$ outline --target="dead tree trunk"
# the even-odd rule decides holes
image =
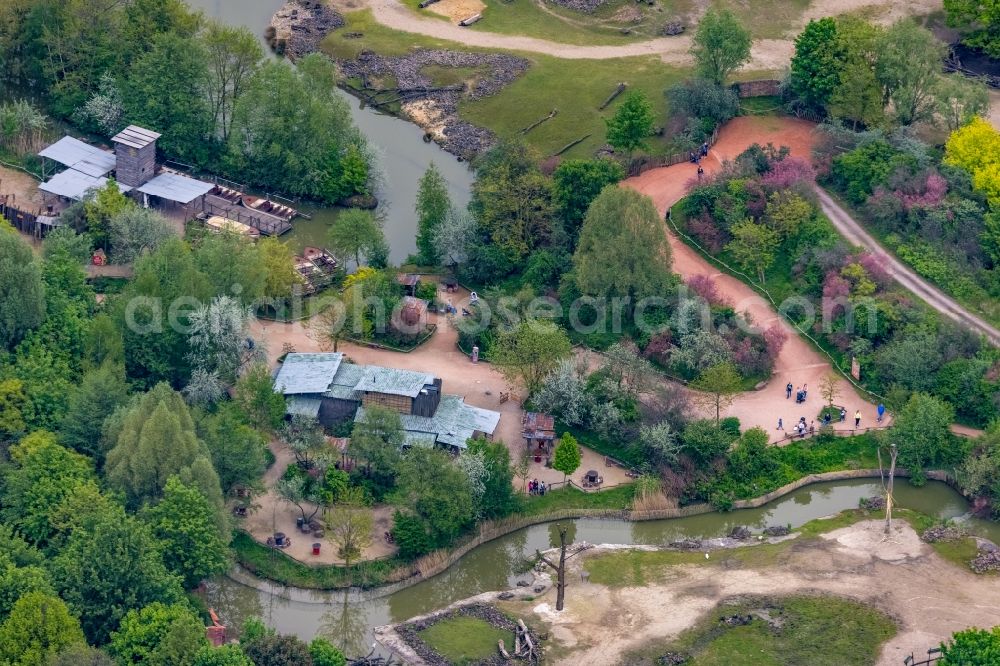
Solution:
[[[561,524],[558,527],[560,538],[560,556],[558,565],[555,564],[536,550],[538,558],[557,573],[556,584],[557,594],[556,611],[562,611],[564,607],[565,590],[566,582],[565,578],[566,560],[566,553],[567,545],[566,541],[567,529],[565,525]]]
[[[884,533],[887,537],[891,531],[892,509],[894,500],[893,496],[894,478],[896,464],[898,452],[894,443],[890,447],[890,468],[887,480],[883,473],[883,487],[885,491],[886,515]],[[882,470],[881,451],[878,452],[880,471],[882,475]]]

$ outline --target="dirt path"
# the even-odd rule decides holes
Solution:
[[[939,289],[923,279],[912,270],[883,249],[878,242],[825,191],[817,185],[816,190],[822,210],[841,234],[852,244],[866,248],[879,257],[883,266],[898,283],[919,297],[934,309],[973,331],[986,336],[995,345],[1000,346],[1000,331],[981,318],[970,312]]]
[[[376,20],[384,26],[397,30],[455,42],[475,47],[539,53],[566,59],[602,59],[650,55],[657,55],[666,63],[679,66],[690,66],[693,60],[688,52],[691,45],[690,35],[660,38],[620,45],[574,45],[518,35],[510,35],[462,28],[455,23],[421,17],[398,0],[362,0],[371,9]],[[867,8],[872,19],[882,23],[890,22],[902,16],[927,14],[940,8],[938,0],[902,0],[896,3],[883,0],[816,0],[809,6],[784,39],[758,39],[753,42],[751,61],[745,69],[777,71],[786,67],[794,51],[794,37],[810,18],[836,15],[842,13]]]
[[[772,434],[772,441],[782,437],[783,433],[775,428],[780,417],[787,430],[803,416],[809,421],[815,418],[822,404],[818,392],[821,380],[832,370],[828,359],[813,348],[776,312],[768,301],[740,280],[720,272],[704,258],[678,239],[668,227],[668,235],[673,254],[673,270],[685,278],[705,274],[713,279],[722,295],[731,301],[737,311],[747,314],[756,325],[765,328],[776,322],[788,333],[788,339],[775,362],[774,373],[766,387],[758,391],[740,394],[725,414],[739,418],[744,428],[759,426]],[[718,141],[702,165],[709,174],[719,171],[722,161],[733,158],[754,142],[788,146],[795,156],[809,159],[813,142],[813,124],[793,119],[764,117],[740,117],[728,123],[720,133]],[[689,182],[696,177],[696,167],[688,162],[674,166],[648,171],[640,176],[626,180],[624,184],[651,197],[662,215],[687,192]],[[836,403],[845,406],[849,416],[847,424],[834,424],[838,430],[851,430],[854,412],[860,409],[862,416],[861,427],[875,426],[876,415],[875,406],[865,400],[848,381],[841,379],[838,385],[840,395]],[[798,405],[785,397],[784,387],[789,381],[796,387],[808,385],[810,397],[805,405]]]
[[[551,636],[560,644],[558,664],[619,665],[626,653],[653,642],[667,642],[692,625],[724,599],[740,594],[787,595],[818,592],[850,598],[878,607],[898,621],[898,634],[883,645],[878,661],[879,666],[898,666],[909,653],[923,654],[956,631],[972,626],[989,627],[1000,624],[1000,578],[978,576],[941,559],[907,524],[897,521],[891,538],[883,540],[881,521],[866,521],[825,534],[819,539],[790,544],[766,565],[742,565],[722,551],[713,552],[710,563],[667,567],[649,573],[650,584],[633,588],[612,588],[587,582],[580,575],[583,558],[571,558],[566,610],[559,614],[553,611],[555,593],[551,590],[542,597],[542,603],[531,602],[535,616],[552,627]]]

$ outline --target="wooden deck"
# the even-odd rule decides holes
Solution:
[[[211,215],[215,215],[248,225],[258,230],[261,234],[269,236],[279,236],[291,230],[292,226],[290,222],[264,212],[249,209],[237,202],[233,202],[214,194],[208,194],[203,197],[204,205],[203,211]]]

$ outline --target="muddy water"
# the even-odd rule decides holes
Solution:
[[[307,640],[319,634],[347,647],[349,654],[359,654],[371,645],[371,628],[425,613],[471,595],[514,586],[523,576],[516,573],[521,562],[536,550],[555,546],[558,537],[553,523],[526,528],[478,548],[441,575],[382,599],[358,603],[346,603],[342,594],[322,592],[304,593],[294,601],[252,589],[224,578],[208,586],[208,601],[232,627],[238,627],[246,616],[260,616],[280,631],[295,634]],[[570,535],[576,542],[633,544],[665,544],[685,537],[700,538],[723,536],[736,525],[747,525],[756,530],[769,525],[798,525],[857,506],[860,498],[880,493],[880,484],[867,480],[815,484],[758,509],[637,523],[613,520],[587,519],[572,521]],[[944,483],[931,482],[919,490],[902,481],[895,486],[898,505],[943,518],[964,516],[968,504]],[[1000,524],[970,520],[975,532],[1000,541]]]
[[[416,220],[414,214],[418,180],[430,163],[434,162],[446,180],[452,203],[459,206],[467,205],[470,195],[473,175],[466,165],[433,143],[424,143],[422,131],[411,123],[360,106],[359,100],[342,91],[338,91],[348,102],[354,122],[365,135],[377,154],[381,181],[377,196],[382,203],[380,210],[384,216],[384,229],[390,248],[390,261],[399,264],[415,251]],[[274,12],[283,4],[283,0],[187,0],[188,4],[225,23],[247,27],[253,34],[262,35]],[[293,231],[284,237],[296,249],[309,245],[324,245],[326,229],[342,209],[334,207],[316,207],[303,205],[301,210],[311,216],[312,220],[298,219],[293,222]]]

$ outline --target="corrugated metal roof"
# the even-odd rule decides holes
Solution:
[[[425,439],[429,434],[434,434],[435,442],[463,449],[467,448],[467,442],[477,432],[484,432],[490,436],[494,433],[500,418],[500,413],[479,408],[466,404],[461,396],[451,395],[443,395],[434,417],[426,417],[404,414],[399,415],[407,438]],[[363,419],[365,411],[362,406],[354,417],[356,421]]]
[[[286,414],[301,416],[312,418],[318,418],[319,410],[322,402],[322,398],[317,398],[294,395],[286,399]]]
[[[158,197],[183,204],[187,204],[210,191],[214,185],[178,174],[169,172],[163,172],[138,188],[139,192]]]
[[[327,391],[343,359],[343,353],[290,353],[286,357],[276,376],[273,389],[286,395],[307,394],[321,394]]]
[[[366,366],[361,379],[354,388],[361,392],[373,392],[386,394],[407,396],[412,398],[417,396],[424,387],[434,383],[434,376],[428,373],[416,371],[388,368],[377,366]]]
[[[152,131],[138,126],[130,125],[116,135],[111,139],[115,143],[120,143],[133,148],[141,148],[146,146],[160,138],[161,134]]]
[[[114,170],[116,165],[116,157],[112,152],[106,151],[69,136],[65,136],[58,141],[39,152],[40,157],[51,159],[86,175],[94,177],[104,176]]]
[[[68,169],[55,175],[48,181],[39,185],[39,189],[52,194],[76,200],[84,199],[88,191],[104,187],[109,179],[102,177],[94,177],[72,169]],[[120,191],[124,193],[129,191],[133,188],[120,183],[116,183]]]

